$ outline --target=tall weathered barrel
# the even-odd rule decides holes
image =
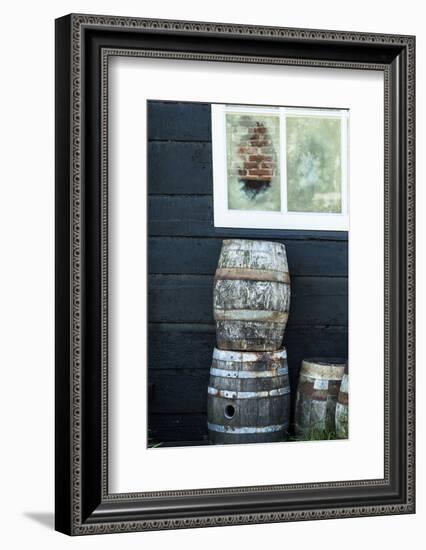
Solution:
[[[324,432],[330,434],[335,433],[335,412],[337,399],[346,364],[346,359],[335,359],[313,358],[303,360],[300,371],[295,406],[295,430],[297,434],[306,438],[314,438]]]
[[[219,444],[234,443],[250,443],[280,441],[286,440],[289,421],[290,403],[290,392],[286,352],[285,348],[272,352],[239,352],[215,349],[214,350],[208,390],[207,410],[209,437],[211,443]]]
[[[226,350],[241,350],[274,351],[281,347],[284,332],[288,317],[290,301],[290,281],[285,246],[280,243],[262,241],[233,239],[224,240],[215,276],[213,296],[214,317],[216,322],[217,342],[218,348]]]
[[[349,381],[349,377],[346,372],[343,376],[337,400],[335,416],[336,434],[338,438],[343,439],[348,439],[348,397]]]

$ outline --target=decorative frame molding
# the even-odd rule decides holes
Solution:
[[[415,57],[415,38],[410,36],[160,20],[73,14],[56,20],[56,414],[56,529],[74,535],[363,516],[414,513],[414,285]],[[108,86],[108,58],[116,55],[182,59],[363,69],[383,71],[385,80],[385,368],[385,475],[383,480],[373,480],[147,493],[109,494],[107,474],[107,418],[108,386],[107,321],[108,317],[107,242],[108,223],[107,210],[108,180],[107,162]]]

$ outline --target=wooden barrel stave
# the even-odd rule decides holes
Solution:
[[[285,440],[287,435],[290,401],[290,393],[287,364],[285,350],[275,353],[234,353],[215,349],[214,353],[208,390],[207,411],[210,442],[218,444],[231,443],[247,443],[281,441]]]
[[[213,304],[217,333],[217,344],[220,349],[233,350],[241,350],[272,351],[280,348],[288,316],[290,301],[290,284],[285,247],[279,243],[234,239],[236,240],[224,240],[216,272],[213,294]]]
[[[337,400],[335,414],[335,418],[336,434],[338,438],[343,439],[348,439],[348,421],[349,417],[348,404],[348,391],[349,381],[348,374],[345,373],[343,376]]]
[[[234,321],[228,320],[226,321],[216,321],[217,344],[220,349],[229,350],[256,350],[260,351],[277,350],[281,346],[284,332],[283,323],[243,321]]]
[[[217,268],[247,268],[261,270],[270,270],[282,272],[288,272],[285,246],[279,243],[268,241],[241,239],[227,239],[223,241],[223,245]]]
[[[302,361],[296,397],[295,410],[295,431],[297,435],[309,437],[309,432],[323,432],[334,433],[336,429],[335,420],[336,404],[341,382],[345,368],[345,360],[310,359]]]

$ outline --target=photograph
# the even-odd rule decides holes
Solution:
[[[349,196],[348,157],[350,110],[315,107],[201,103],[152,100],[147,101],[148,227],[148,449],[185,446],[348,439],[348,288]]]

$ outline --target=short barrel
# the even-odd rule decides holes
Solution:
[[[337,399],[346,364],[346,359],[337,359],[314,358],[302,360],[297,390],[295,408],[295,433],[307,439],[316,438],[322,434],[335,434],[335,415]]]
[[[336,434],[338,438],[343,439],[348,439],[348,416],[349,418],[348,409],[349,379],[349,375],[345,373],[343,376],[339,392],[337,399],[335,417]]]
[[[244,352],[221,350],[214,348],[207,399],[207,413],[209,437],[210,442],[214,444],[271,442],[276,441],[286,441],[288,434],[290,403],[290,392],[286,351],[284,348],[273,352]]]
[[[218,348],[226,350],[273,351],[281,347],[289,312],[290,300],[290,281],[285,246],[280,243],[252,240],[230,239],[223,242],[215,277],[213,295],[213,305],[216,327]]]

